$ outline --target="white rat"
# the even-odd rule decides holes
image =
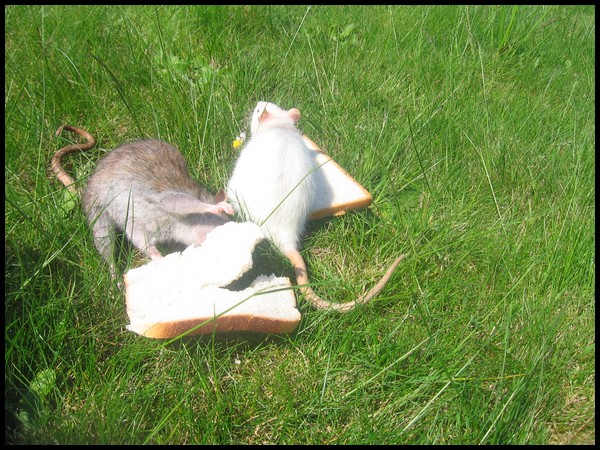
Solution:
[[[226,189],[228,201],[243,218],[260,225],[265,234],[294,265],[297,284],[302,285],[300,289],[313,306],[320,309],[333,309],[343,312],[350,311],[359,303],[365,303],[372,299],[386,284],[395,268],[404,257],[404,254],[395,260],[378,283],[363,296],[349,303],[332,303],[322,299],[310,288],[304,260],[299,251],[299,239],[305,228],[314,196],[318,195],[315,170],[319,167],[315,157],[315,152],[308,148],[296,125],[301,115],[299,110],[295,108],[286,111],[272,103],[260,101],[254,110],[251,121],[251,137],[242,149]]]
[[[112,277],[116,276],[113,251],[116,231],[124,232],[135,247],[154,260],[163,257],[156,245],[175,243],[186,246],[202,244],[208,232],[230,220],[221,214],[234,214],[232,206],[225,201],[225,193],[221,190],[214,196],[190,177],[184,157],[179,150],[163,141],[148,139],[128,143],[117,148],[99,161],[85,188],[81,194],[83,206],[93,233],[95,246],[110,266]],[[68,175],[62,166],[61,157],[78,150],[86,150],[95,146],[95,138],[85,131],[65,124],[57,130],[58,136],[64,128],[85,138],[88,142],[84,144],[73,144],[60,149],[52,158],[51,167],[57,177],[71,192],[76,193],[73,178]]]

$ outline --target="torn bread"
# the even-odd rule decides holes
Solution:
[[[174,289],[167,293],[149,292],[143,282],[129,283],[126,288],[127,310],[130,320],[128,330],[150,338],[173,338],[189,331],[190,335],[216,332],[249,331],[279,334],[290,333],[296,329],[301,319],[301,314],[296,308],[296,300],[288,278],[271,277],[262,276],[256,279],[251,286],[241,291],[232,291],[217,287],[207,287],[186,290]],[[166,280],[165,285],[171,286]]]
[[[309,216],[309,220],[317,220],[324,217],[341,215],[349,211],[365,207],[371,203],[372,197],[370,193],[312,141],[306,136],[303,137],[308,147],[316,152],[316,159],[320,166],[316,173],[318,182],[318,193],[312,206]]]
[[[173,338],[183,333],[198,334],[226,331],[250,331],[272,333],[291,333],[298,325],[302,316],[296,308],[296,299],[289,279],[272,276],[259,276],[246,290],[234,291],[222,288],[240,277],[252,267],[252,252],[256,244],[265,237],[257,224],[229,222],[211,231],[200,247],[190,247],[183,251],[170,254],[165,257],[129,271],[124,275],[127,310],[130,321],[127,329],[149,338]]]

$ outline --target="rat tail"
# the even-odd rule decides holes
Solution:
[[[313,307],[320,309],[326,309],[335,310],[339,312],[347,312],[353,310],[357,304],[367,303],[379,293],[387,283],[398,264],[405,258],[404,254],[397,258],[389,267],[383,276],[372,289],[359,298],[347,303],[334,303],[326,301],[317,295],[308,284],[310,283],[307,275],[306,266],[303,258],[297,249],[288,249],[285,254],[293,265],[295,270],[296,282],[300,285],[300,290],[305,296]]]
[[[92,148],[96,142],[94,137],[86,131],[80,129],[69,125],[63,125],[56,131],[56,136],[59,136],[62,132],[64,128],[76,134],[85,138],[87,142],[83,144],[73,144],[63,147],[55,153],[51,161],[51,168],[55,175],[66,187],[71,193],[78,193],[74,185],[75,181],[64,169],[61,163],[61,157],[78,150],[87,150]]]

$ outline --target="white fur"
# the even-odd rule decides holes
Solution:
[[[250,139],[242,150],[227,187],[227,196],[234,209],[245,219],[260,225],[263,231],[284,253],[290,248],[298,248],[300,236],[304,230],[312,200],[315,193],[315,182],[314,171],[316,164],[313,151],[307,147],[300,133],[296,128],[294,117],[299,118],[299,112],[295,110],[285,111],[271,103],[259,102],[253,114],[251,127],[252,135]],[[263,115],[265,108],[269,116],[266,119]]]

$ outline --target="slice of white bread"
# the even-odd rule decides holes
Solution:
[[[183,333],[198,334],[226,331],[250,331],[272,333],[290,333],[296,328],[302,316],[296,308],[296,299],[289,279],[272,276],[260,276],[247,288],[241,291],[233,291],[222,288],[240,277],[252,267],[252,250],[264,236],[259,227],[249,222],[240,223],[230,222],[209,233],[204,243],[199,247],[190,247],[184,251],[170,254],[159,260],[150,262],[143,266],[130,270],[124,275],[127,310],[130,321],[127,329],[149,338],[173,338]]]
[[[279,278],[273,275],[258,277],[251,286],[241,291],[233,291],[216,287],[208,287],[186,290],[175,289],[170,292],[162,292],[163,301],[150,303],[146,300],[158,294],[148,291],[148,287],[138,281],[127,286],[127,312],[131,322],[126,329],[150,338],[173,338],[189,331],[189,335],[217,332],[248,331],[279,334],[290,333],[296,329],[301,319],[301,314],[296,308],[296,301],[289,278]],[[164,280],[165,286],[172,286],[168,281]]]
[[[349,211],[365,207],[371,203],[372,197],[370,193],[361,185],[355,180],[316,144],[306,136],[303,136],[308,147],[316,152],[316,160],[322,166],[315,172],[318,183],[318,194],[311,208],[309,219],[314,220],[329,216],[335,216],[344,214]]]

